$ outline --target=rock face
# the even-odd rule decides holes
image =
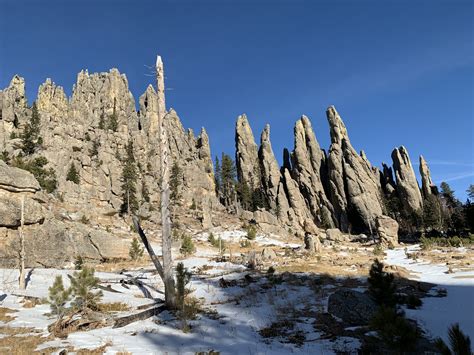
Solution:
[[[254,136],[248,121],[247,116],[244,114],[238,117],[236,125],[235,141],[236,147],[236,165],[238,178],[240,182],[245,182],[253,190],[260,187],[260,166],[258,156],[258,148],[255,142]]]
[[[381,216],[376,219],[376,226],[378,234],[380,239],[380,243],[385,246],[394,247],[398,245],[398,232],[399,226],[397,222],[391,218],[386,216]]]
[[[430,170],[426,161],[423,156],[420,156],[419,161],[419,168],[422,184],[422,189],[423,197],[427,199],[428,196],[433,194],[433,190],[436,189],[436,188],[431,178]]]
[[[421,211],[423,206],[422,202],[422,198],[419,186],[409,157],[408,152],[404,146],[399,147],[401,148],[395,148],[392,153],[393,166],[395,173],[397,185],[397,192],[406,210],[412,213]]]
[[[355,230],[363,231],[372,230],[375,226],[375,219],[383,214],[384,208],[378,178],[370,168],[367,159],[358,155],[351,145],[346,128],[335,108],[332,106],[327,109],[327,116],[330,127],[331,137],[331,146],[329,152],[329,186],[331,199],[335,212],[339,227],[344,231],[348,231],[350,226]]]
[[[333,315],[343,320],[346,324],[355,326],[368,324],[371,319],[375,314],[377,312],[378,306],[371,298],[368,294],[363,293],[348,289],[340,289],[329,296],[328,303],[328,312]]]
[[[108,72],[89,74],[87,70],[79,73],[69,101],[61,87],[48,78],[39,88],[36,102],[40,117],[40,135],[43,143],[32,157],[42,156],[47,159],[46,169],[53,169],[57,178],[57,189],[54,194],[57,199],[42,192],[34,194],[41,188],[32,175],[19,169],[8,167],[0,160],[0,212],[5,234],[4,244],[9,245],[16,236],[14,228],[18,225],[18,198],[4,197],[6,191],[14,193],[29,193],[31,198],[24,202],[29,215],[26,222],[31,233],[36,233],[49,242],[61,245],[72,243],[74,251],[67,255],[68,260],[84,252],[83,257],[93,260],[104,260],[110,257],[102,247],[115,241],[101,224],[117,216],[123,202],[122,175],[127,145],[132,146],[137,171],[136,198],[139,205],[138,214],[147,220],[159,222],[159,210],[153,206],[159,206],[160,194],[158,180],[158,119],[159,115],[158,95],[150,84],[139,100],[140,111],[136,111],[135,100],[128,87],[127,77],[114,68]],[[219,210],[219,204],[215,195],[214,175],[208,135],[203,128],[197,138],[192,131],[184,129],[176,112],[172,109],[163,113],[165,126],[168,131],[171,160],[177,162],[183,172],[180,187],[181,198],[176,208],[187,211],[193,200],[197,208],[196,214],[204,229],[212,226],[212,211]],[[12,80],[9,87],[0,92],[0,152],[5,152],[10,160],[20,154],[21,141],[15,137],[22,133],[24,125],[32,115],[25,96],[25,81],[16,75]],[[45,246],[38,247],[34,256],[43,265],[54,263]],[[68,170],[73,164],[79,172],[79,184],[66,180]],[[90,220],[91,226],[98,226],[99,231],[80,223],[76,226],[78,218],[67,217],[65,223],[62,216],[80,216],[85,220]],[[80,250],[78,245],[82,242],[99,245],[100,252],[93,248],[85,247]],[[117,253],[116,258],[127,257],[129,241],[125,241],[126,247]],[[44,204],[35,200],[37,195],[45,196]],[[74,229],[80,228],[73,237],[69,232]],[[46,226],[51,226],[50,231],[46,231]],[[111,253],[116,253],[109,245]]]

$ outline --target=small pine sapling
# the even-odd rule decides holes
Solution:
[[[372,265],[369,274],[368,282],[369,284],[369,292],[375,301],[380,305],[390,307],[394,307],[396,303],[396,299],[395,294],[396,287],[394,284],[394,278],[393,274],[389,273],[383,271],[384,264],[377,259],[376,259]]]
[[[57,316],[58,320],[62,318],[65,314],[67,310],[66,304],[70,299],[71,293],[71,289],[65,289],[63,283],[62,276],[57,275],[53,284],[49,289],[48,303],[50,304],[52,314]]]
[[[131,243],[129,251],[129,255],[133,261],[137,261],[138,260],[143,256],[144,250],[140,245],[140,244],[137,238],[135,237],[134,237]]]
[[[195,251],[195,247],[193,242],[190,236],[186,235],[184,235],[181,246],[180,251],[182,254],[186,256],[194,253]]]
[[[85,267],[79,272],[74,272],[73,276],[71,276],[71,286],[72,294],[74,295],[73,306],[77,309],[81,311],[86,311],[87,309],[96,310],[97,308],[97,304],[101,299],[103,295],[102,291],[98,291],[94,292],[93,289],[97,288],[99,284],[99,279],[94,276],[94,268]]]

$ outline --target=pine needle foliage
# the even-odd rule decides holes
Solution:
[[[25,155],[32,155],[42,143],[42,139],[40,136],[40,116],[37,108],[36,103],[33,103],[32,110],[32,114],[29,122],[25,125],[23,133],[21,134],[22,144],[22,149]]]
[[[180,253],[186,256],[189,255],[193,254],[195,251],[195,247],[193,242],[190,236],[188,235],[184,235],[182,241],[181,247],[180,249]]]
[[[134,237],[131,243],[129,251],[129,255],[133,261],[139,260],[143,255],[144,253],[144,249],[141,247],[139,242],[137,238],[135,237]]]
[[[51,312],[52,314],[57,316],[58,319],[61,319],[67,311],[66,304],[70,299],[71,293],[71,289],[65,289],[64,286],[62,276],[58,275],[55,280],[52,286],[48,288],[49,293],[48,298],[48,303],[50,304]]]
[[[74,163],[71,162],[68,172],[67,171],[66,181],[70,181],[76,184],[79,184],[80,180],[80,176],[74,164]]]
[[[84,311],[88,309],[95,310],[97,309],[97,304],[101,299],[103,295],[102,291],[92,291],[99,286],[99,279],[94,276],[95,269],[84,266],[81,271],[76,271],[71,277],[71,289],[74,296],[73,305],[74,308],[79,310]]]
[[[187,268],[185,268],[183,263],[181,262],[177,264],[176,271],[176,284],[178,309],[182,310],[183,309],[186,292],[186,286],[190,281],[191,277],[191,273],[189,272]]]
[[[136,196],[137,191],[136,186],[138,175],[134,154],[133,141],[130,140],[126,147],[126,159],[125,157],[122,173],[122,200],[121,213],[124,214],[130,212],[135,213],[138,209],[138,202]]]
[[[369,292],[375,301],[381,306],[394,307],[396,302],[395,292],[396,288],[394,284],[394,278],[393,274],[389,273],[383,271],[384,264],[377,259],[376,259],[372,265],[369,274],[368,282],[369,284]]]
[[[170,197],[171,201],[175,202],[176,203],[180,198],[181,197],[180,188],[182,184],[183,178],[183,172],[181,168],[177,162],[175,161],[172,166],[170,176],[170,180],[169,182],[171,194]]]
[[[470,337],[464,334],[461,330],[458,323],[454,323],[448,330],[448,335],[450,348],[441,338],[436,338],[435,344],[438,349],[442,355],[470,355],[472,354]]]

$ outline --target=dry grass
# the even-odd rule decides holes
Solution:
[[[53,339],[53,336],[46,336],[37,333],[39,332],[33,328],[22,328],[4,327],[0,327],[0,333],[7,336],[0,338],[0,354],[27,355],[37,353],[35,350],[39,345]],[[53,349],[49,350],[40,351],[41,354],[49,354],[55,350]]]
[[[9,314],[9,313],[13,313],[17,311],[15,310],[3,307],[0,307],[0,321],[7,323],[15,319],[16,318],[10,315]]]
[[[123,270],[132,270],[137,268],[146,267],[150,267],[151,262],[148,257],[144,257],[136,261],[128,260],[113,262],[106,262],[96,265],[95,268],[96,271],[105,272],[115,272]]]
[[[130,307],[126,304],[122,302],[114,302],[110,303],[100,303],[97,305],[100,312],[108,313],[115,312],[129,311]]]

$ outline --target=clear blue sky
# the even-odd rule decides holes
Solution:
[[[405,145],[414,163],[422,153],[430,165],[435,182],[448,181],[459,197],[465,199],[467,186],[474,181],[473,137],[474,133],[474,67],[473,2],[457,0],[355,1],[229,1],[147,1],[143,0],[41,1],[0,0],[0,87],[5,87],[16,72],[26,78],[29,103],[35,99],[39,84],[49,76],[70,95],[77,72],[84,68],[94,72],[116,67],[126,74],[136,100],[153,78],[149,77],[146,65],[153,65],[156,54],[161,54],[165,63],[168,106],[176,109],[185,126],[198,130],[203,125],[209,131],[213,155],[223,151],[234,155],[234,124],[238,114],[247,113],[258,140],[265,123],[270,123],[273,148],[279,161],[283,147],[293,148],[293,125],[302,113],[311,117],[319,143],[327,150],[329,143],[329,131],[325,115],[326,106],[334,104],[347,124],[352,143],[357,150],[364,149],[373,165],[379,165],[383,161],[391,163],[390,154],[394,146]]]

